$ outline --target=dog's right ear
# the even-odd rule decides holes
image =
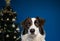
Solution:
[[[23,27],[23,31],[22,33],[24,36],[27,32],[28,34],[27,26],[26,28],[27,22],[27,20],[31,18],[29,17],[28,17],[20,23],[21,27]]]
[[[30,20],[30,17],[27,17],[25,20],[20,23],[20,24],[22,27],[26,27],[26,22],[29,18]]]

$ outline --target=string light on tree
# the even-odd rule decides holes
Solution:
[[[3,21],[3,18],[0,19]]]
[[[10,18],[7,18],[7,22],[9,19]]]
[[[1,29],[1,24],[0,27]]]
[[[14,33],[17,33],[15,30]]]
[[[4,24],[4,26],[7,26],[7,24]]]
[[[9,36],[7,33],[6,37],[8,38]]]
[[[14,36],[14,39],[16,39],[16,36]]]
[[[15,21],[15,18],[13,18],[12,21]]]
[[[0,32],[1,34],[1,29]]]
[[[12,27],[15,28],[15,24],[13,22]]]
[[[16,28],[17,31],[19,31],[19,28]]]

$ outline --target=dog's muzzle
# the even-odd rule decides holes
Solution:
[[[34,34],[35,30],[36,29],[30,29],[30,33],[33,34]]]

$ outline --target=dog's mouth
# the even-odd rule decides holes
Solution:
[[[30,33],[30,35],[37,35],[34,33]]]
[[[38,34],[34,32],[35,33],[30,33],[31,36],[36,36]]]
[[[35,35],[35,33],[31,33],[31,35]]]
[[[32,38],[37,37],[35,36],[37,35],[33,34],[28,35]]]

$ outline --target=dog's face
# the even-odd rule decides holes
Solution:
[[[22,23],[23,29],[24,29],[23,34],[24,36],[24,34],[35,35],[39,34],[44,35],[43,25],[45,21],[45,20],[38,17],[34,18],[29,18],[29,17],[25,19]]]

